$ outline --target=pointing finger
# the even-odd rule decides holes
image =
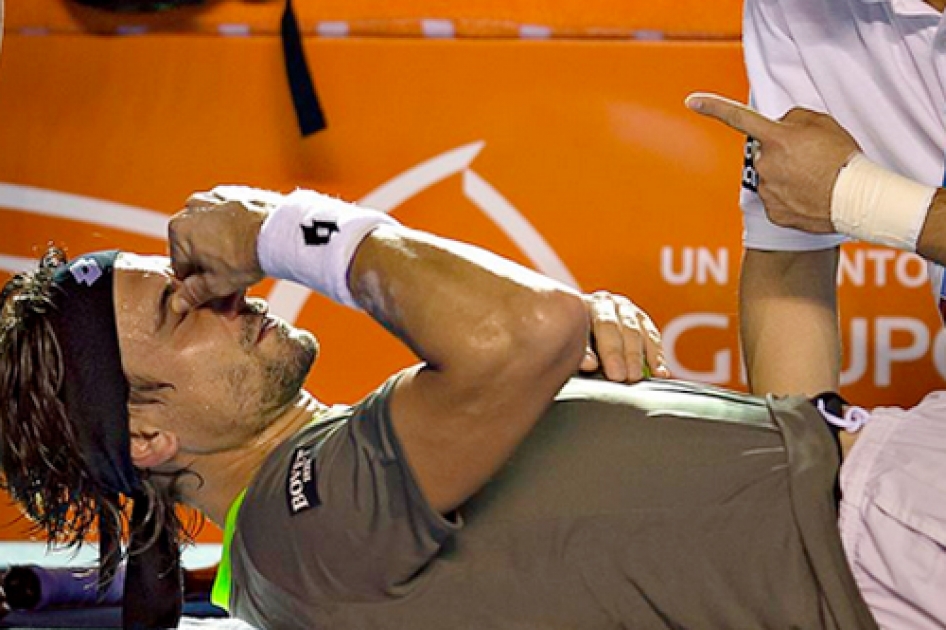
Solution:
[[[746,105],[714,94],[704,93],[693,93],[688,96],[685,103],[688,108],[700,114],[714,118],[734,129],[752,137],[764,143],[780,130],[780,124],[760,114]]]

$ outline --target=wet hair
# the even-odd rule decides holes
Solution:
[[[62,250],[51,246],[41,259],[37,269],[15,274],[0,292],[0,456],[0,485],[21,507],[36,532],[44,535],[51,546],[79,547],[101,528],[100,537],[119,542],[128,530],[128,499],[103,488],[94,480],[63,401],[64,365],[61,348],[49,316],[55,309],[53,277],[56,269],[68,261]],[[132,554],[148,548],[162,531],[170,532],[175,543],[180,544],[191,540],[204,520],[192,512],[190,518],[179,511],[181,478],[192,473],[183,469],[173,473],[153,473],[139,470],[143,492],[150,500],[150,509],[145,524],[153,535],[136,542],[137,549],[127,550]],[[138,385],[133,381],[131,388],[133,400],[137,395]]]

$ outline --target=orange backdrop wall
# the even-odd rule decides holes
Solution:
[[[221,0],[196,8],[147,17],[107,15],[64,0],[9,0],[0,77],[0,276],[29,264],[51,240],[75,253],[111,247],[162,253],[164,222],[191,192],[223,183],[247,183],[282,190],[310,186],[389,211],[402,222],[490,248],[588,291],[604,287],[633,297],[663,328],[669,357],[677,376],[743,389],[737,345],[736,297],[742,225],[737,203],[743,139],[689,113],[681,102],[693,90],[712,90],[743,99],[747,91],[739,43],[740,2],[445,2],[296,1],[306,52],[330,126],[309,139],[299,136],[285,79],[278,30],[282,1]],[[925,268],[911,255],[854,247],[846,253],[843,286],[846,394],[863,404],[913,404],[927,391],[941,387],[946,369],[946,344],[923,278]],[[319,333],[324,354],[307,385],[327,401],[354,401],[413,358],[368,318],[286,285],[268,282],[258,288],[278,312]],[[0,540],[25,536],[22,524],[8,525],[17,514],[0,499]]]

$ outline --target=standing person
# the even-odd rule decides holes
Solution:
[[[671,628],[874,628],[841,549],[833,490],[839,462],[839,446],[808,399],[768,400],[657,379],[633,386],[572,378],[583,356],[591,320],[587,302],[571,289],[477,248],[402,227],[386,216],[304,190],[285,196],[228,189],[195,196],[170,225],[171,261],[110,252],[84,255],[70,264],[49,257],[45,271],[17,276],[5,290],[0,346],[0,429],[4,483],[42,527],[68,537],[75,519],[87,524],[98,500],[118,491],[188,503],[226,527],[225,550],[216,597],[238,617],[262,628]],[[264,302],[244,299],[242,290],[266,274],[304,283],[340,302],[361,308],[414,350],[423,363],[392,376],[375,392],[353,406],[325,405],[300,388],[318,350],[313,336],[268,315]],[[175,522],[151,523],[157,541]],[[150,565],[158,580],[172,578],[164,565]],[[147,538],[129,556],[141,565]]]
[[[851,133],[869,159],[926,186],[942,185],[944,157],[946,150],[946,95],[942,77],[946,75],[946,41],[941,36],[944,0],[746,0],[744,8],[743,43],[752,106],[766,117],[778,119],[795,106],[829,114]],[[767,220],[756,191],[752,151],[748,151],[741,200],[745,216],[744,257],[740,290],[741,337],[751,390],[758,392],[815,392],[838,389],[841,357],[835,285],[841,235],[833,234],[812,235],[776,227]],[[937,295],[942,294],[942,270],[937,267],[930,273]]]

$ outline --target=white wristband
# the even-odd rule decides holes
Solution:
[[[382,224],[398,224],[395,220],[384,213],[363,208],[313,191],[300,189],[285,197],[282,202],[263,222],[257,244],[257,253],[262,270],[269,276],[298,282],[342,304],[355,308],[360,308],[354,299],[348,285],[348,270],[358,245],[373,229]]]
[[[900,175],[887,170],[872,162],[861,153],[857,153],[841,170],[832,192],[831,207],[831,221],[836,231],[863,241],[889,246],[903,250],[914,251],[936,188],[920,184]]]

